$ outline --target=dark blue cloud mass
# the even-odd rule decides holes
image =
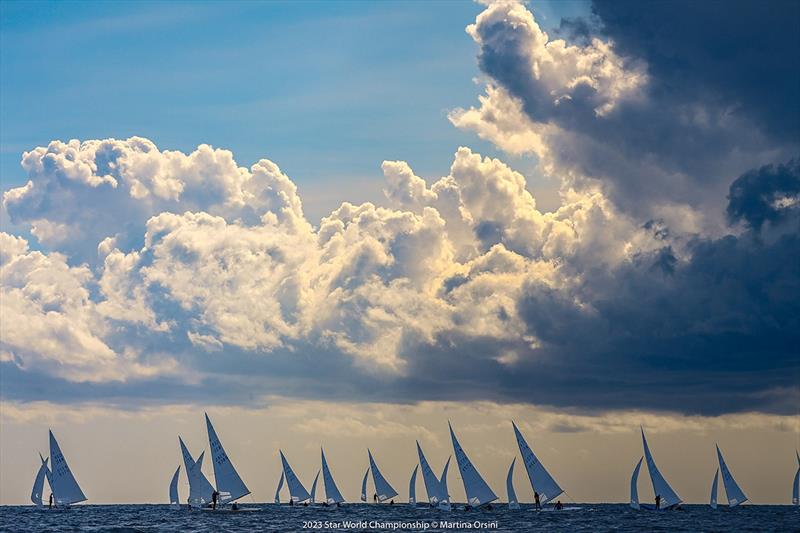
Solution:
[[[755,229],[759,229],[767,222],[777,224],[796,211],[800,205],[800,162],[793,160],[785,164],[769,165],[747,172],[732,183],[730,187],[727,215],[731,222],[743,222]]]
[[[651,89],[655,97],[662,99],[703,102],[728,108],[730,112],[750,116],[775,138],[800,140],[800,37],[800,3],[793,0],[772,0],[761,2],[752,0],[710,1],[674,0],[666,2],[638,2],[634,0],[593,0],[592,10],[601,21],[602,31],[612,38],[619,51],[624,54],[646,60],[654,81]]]

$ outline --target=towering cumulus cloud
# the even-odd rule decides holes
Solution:
[[[2,330],[0,352],[6,395],[24,400],[38,388],[13,385],[47,383],[72,391],[79,382],[82,397],[118,396],[203,399],[226,403],[268,394],[390,401],[471,399],[588,408],[650,409],[712,414],[750,410],[788,414],[796,408],[800,306],[797,127],[756,102],[757,87],[738,94],[723,75],[680,76],[670,68],[702,69],[703,62],[683,62],[679,46],[672,63],[619,28],[619,16],[639,17],[646,6],[598,2],[585,34],[574,42],[551,38],[522,3],[501,2],[489,5],[468,28],[488,83],[477,107],[453,110],[449,119],[512,154],[537,156],[541,170],[561,182],[561,206],[552,211],[540,210],[523,174],[501,161],[458,147],[447,175],[431,180],[418,176],[406,161],[384,161],[385,200],[381,205],[344,203],[315,225],[306,219],[295,183],[266,158],[241,168],[231,152],[202,145],[190,154],[161,150],[146,138],[53,142],[22,155],[27,184],[4,192],[4,209],[29,239],[2,233]],[[735,4],[723,23],[737,23]]]
[[[796,90],[798,82],[796,30],[791,27],[799,15],[796,3],[775,2],[766,10],[751,2],[729,2],[722,14],[714,6],[695,2],[670,2],[652,6],[639,2],[595,2],[593,9],[598,19],[594,33],[572,44],[544,33],[527,6],[514,2],[492,3],[466,30],[479,46],[479,65],[490,81],[478,107],[454,110],[449,117],[456,126],[474,131],[509,152],[537,154],[548,172],[575,186],[598,185],[622,209],[639,217],[659,217],[688,230],[719,231],[726,188],[733,178],[754,167],[794,158],[800,136]],[[699,213],[691,225],[686,225],[685,214],[690,207]]]

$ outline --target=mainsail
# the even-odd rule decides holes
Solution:
[[[285,479],[290,493],[290,497],[295,503],[307,501],[311,496],[304,487],[293,471],[285,457],[282,451],[279,451],[282,463]]]
[[[641,465],[644,458],[642,457],[638,462],[634,470],[631,478],[630,487],[630,507],[634,509],[640,509],[640,506],[638,494],[638,478],[640,470]]]
[[[513,476],[514,468],[516,457],[512,461],[507,476],[506,484],[507,490],[509,509],[518,509],[520,508],[513,484]]]
[[[169,487],[169,497],[171,506],[176,508],[180,506],[178,491],[178,483],[180,468],[180,466],[178,466],[171,480]]]
[[[189,486],[189,496],[188,500],[191,506],[197,507],[211,503],[213,488],[208,480],[202,472],[202,464],[204,456],[203,451],[196,462],[193,458],[179,435],[179,442],[184,462],[184,468],[187,475]]]
[[[717,454],[723,481],[728,501],[729,507],[734,507],[744,502],[748,499],[733,477],[724,459],[718,446],[716,446]]]
[[[645,457],[654,491],[656,496],[660,496],[661,508],[666,509],[680,504],[682,501],[663,476],[658,469],[651,453],[642,428],[641,432]]]
[[[79,486],[68,465],[51,430],[49,436],[52,471],[50,479],[51,489],[54,495],[54,499],[57,505],[69,505],[87,500]]]
[[[229,458],[224,449],[207,414],[205,414],[205,418],[212,457],[216,486],[219,493],[221,502],[226,503],[233,501],[249,494],[249,490],[242,480]]]
[[[448,421],[452,443],[464,486],[469,506],[477,507],[489,503],[497,499],[496,495],[481,476],[469,459],[458,441],[451,426]]]
[[[320,473],[319,469],[316,475],[312,484],[310,495],[310,503],[314,504],[315,503],[315,497],[317,484]]]
[[[437,504],[439,501],[445,499],[442,495],[441,484],[431,468],[420,446],[419,442],[416,442],[417,448],[420,466],[421,466],[424,483],[429,502],[432,506]]]
[[[519,449],[522,456],[532,489],[539,494],[540,502],[542,504],[554,499],[561,494],[563,490],[545,468],[532,451],[514,422],[512,420],[512,425],[514,430]]]
[[[718,482],[719,472],[719,468],[717,468],[715,474],[712,484],[710,498],[710,505],[712,509],[717,509],[718,505],[717,504]]]
[[[360,499],[365,502],[367,501],[366,491],[367,485],[367,481],[370,470],[369,466],[364,475],[362,482],[361,494]]]
[[[333,504],[340,503],[345,501],[335,483],[326,460],[323,450],[321,448],[322,472],[326,498],[326,502],[329,504]]]
[[[280,502],[280,492],[283,486],[284,482],[284,474],[282,469],[278,485],[276,491],[274,499],[274,504],[279,504]]]
[[[41,464],[34,481],[31,496],[31,500],[36,506],[40,507],[43,505],[42,500],[44,488],[44,481],[49,472],[48,465],[48,459],[43,458],[39,453]]]
[[[416,479],[417,473],[419,466],[415,465],[412,475],[410,479],[409,488],[409,504],[414,505],[416,504]]]
[[[381,502],[397,496],[397,492],[383,476],[374,460],[370,450],[368,450],[368,455],[370,466],[370,470],[372,474],[378,501]]]

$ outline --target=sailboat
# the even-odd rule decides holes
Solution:
[[[507,475],[506,486],[507,487],[508,505],[509,509],[515,510],[520,508],[513,484],[513,476],[514,468],[516,457],[512,461]]]
[[[171,480],[169,487],[169,492],[170,506],[175,509],[179,509],[180,505],[178,491],[178,482],[180,470],[180,466],[178,466]]]
[[[528,476],[533,491],[539,495],[539,502],[542,505],[554,499],[564,492],[563,490],[549,473],[538,459],[529,446],[515,423],[512,421],[513,428],[518,445]]]
[[[205,418],[212,457],[215,480],[216,486],[216,490],[219,495],[219,503],[224,504],[231,503],[238,499],[250,494],[250,491],[242,480],[229,458],[224,449],[207,414],[205,414]]]
[[[302,484],[292,469],[282,451],[279,450],[284,475],[290,494],[290,503],[296,504],[304,502],[310,499],[311,496]]]
[[[45,477],[49,480],[50,474],[48,466],[48,459],[43,458],[40,452],[39,456],[41,463],[36,475],[32,489],[31,500],[37,507],[41,508],[43,505],[42,499],[43,495]]]
[[[331,473],[323,450],[321,449],[322,472],[326,498],[325,501],[328,505],[339,505],[345,501],[334,480]]]
[[[67,463],[66,459],[62,453],[56,439],[51,430],[49,434],[50,452],[50,456],[52,468],[50,477],[48,479],[53,495],[54,503],[58,506],[67,506],[84,501],[87,499],[77,482]]]
[[[471,462],[458,441],[452,427],[448,421],[452,443],[464,486],[465,491],[467,498],[467,504],[472,507],[477,507],[489,504],[499,498],[496,495],[488,485]]]
[[[729,507],[732,508],[748,500],[748,499],[733,477],[723,457],[718,445],[717,444],[716,449],[719,467],[715,475],[712,487],[711,502],[711,506],[716,509],[717,505],[716,499],[717,493],[717,484],[718,474],[721,472]]]
[[[409,486],[409,505],[416,505],[416,479],[419,465],[415,465],[414,469],[411,476]]]
[[[798,463],[798,468],[794,477],[792,488],[792,504],[796,506],[800,506],[800,454],[796,450],[796,455]]]
[[[651,453],[642,427],[641,432],[644,451],[644,459],[647,465],[653,488],[654,493],[658,498],[660,495],[660,505],[658,509],[655,506],[640,504],[638,500],[638,491],[635,491],[638,480],[639,469],[641,465],[641,459],[634,472],[631,481],[631,507],[638,509],[652,510],[667,510],[676,508],[682,501],[663,476],[657,467]],[[634,494],[636,497],[634,501]]]
[[[393,488],[381,473],[369,449],[368,450],[369,468],[368,473],[371,471],[376,493],[377,502],[380,503],[393,498],[398,495],[397,491]],[[365,501],[366,499],[366,476],[362,490],[362,496]]]
[[[202,465],[204,458],[204,452],[202,452],[196,462],[192,457],[181,437],[179,435],[179,442],[189,485],[189,494],[188,501],[190,506],[194,508],[200,508],[211,504],[214,489],[202,471]]]
[[[444,487],[441,480],[433,472],[426,458],[418,441],[416,445],[424,483],[428,497],[428,501],[431,506],[437,506],[443,510],[449,510],[450,506],[448,496],[446,489],[446,479],[444,482]],[[442,476],[446,476],[446,469]]]
[[[316,490],[318,479],[320,474],[320,470],[319,469],[313,481],[310,496],[310,503],[313,504],[316,502],[315,499]]]

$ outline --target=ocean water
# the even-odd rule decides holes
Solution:
[[[483,531],[600,532],[800,532],[800,510],[789,506],[743,506],[734,510],[720,509],[714,512],[706,505],[686,505],[682,511],[666,512],[633,511],[626,504],[579,504],[580,509],[554,512],[536,512],[524,504],[521,510],[510,511],[502,504],[489,511],[441,511],[404,505],[348,505],[341,508],[301,507],[249,504],[242,507],[257,509],[257,512],[210,512],[174,510],[165,505],[82,505],[64,510],[38,510],[31,506],[0,506],[0,532],[151,532],[283,532],[318,531]]]

